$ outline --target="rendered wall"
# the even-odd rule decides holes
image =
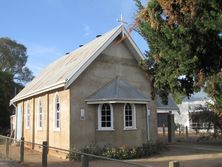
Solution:
[[[71,145],[75,145],[75,147],[82,147],[87,144],[94,143],[102,143],[118,145],[122,145],[125,143],[135,145],[141,145],[146,139],[146,135],[144,135],[146,128],[146,116],[145,114],[146,110],[145,106],[138,106],[137,112],[139,121],[137,121],[138,127],[136,131],[122,131],[123,119],[121,119],[123,112],[123,107],[120,105],[114,106],[114,112],[116,117],[114,121],[114,127],[117,129],[114,131],[101,132],[97,131],[97,111],[98,105],[86,105],[85,99],[99,89],[112,80],[117,76],[126,81],[139,90],[146,96],[151,98],[151,91],[149,78],[139,66],[137,62],[129,50],[123,42],[118,44],[114,41],[74,82],[70,87],[71,107]],[[156,141],[157,132],[156,111],[154,102],[151,100],[148,105],[151,112],[150,121],[150,134],[151,140]],[[80,109],[84,109],[86,114],[85,116],[85,120],[80,120]]]
[[[70,122],[70,99],[69,90],[65,90],[61,89],[60,90],[56,90],[52,92],[45,93],[35,97],[22,101],[17,104],[23,107],[23,135],[25,139],[25,141],[33,142],[38,144],[42,144],[43,141],[48,141],[50,147],[51,146],[65,149],[69,149],[70,143],[70,128],[69,130]],[[59,131],[54,129],[54,125],[55,111],[54,113],[55,105],[55,96],[56,92],[58,94],[60,98],[61,110],[60,116],[61,116],[60,120],[61,126]],[[42,129],[38,128],[38,123],[39,97],[41,97],[42,101],[43,121],[42,119],[43,124]],[[27,104],[29,100],[30,106],[30,126],[28,129],[26,125],[27,113]],[[35,145],[34,149],[40,149],[40,147],[36,145]]]

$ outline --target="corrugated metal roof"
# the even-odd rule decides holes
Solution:
[[[121,26],[119,26],[101,36],[95,39],[89,43],[62,57],[56,61],[51,64],[46,68],[36,77],[28,84],[25,87],[22,91],[11,100],[12,102],[34,93],[43,90],[43,91],[48,88],[53,87],[58,84],[61,87],[65,85],[66,81],[70,79],[74,73],[78,71],[90,58],[98,49],[102,47],[104,43],[112,37],[115,33],[121,29]]]
[[[123,80],[122,80],[117,77],[118,78],[116,78],[97,91],[86,99],[86,102],[89,104],[94,104],[106,101],[114,101],[118,103],[118,102],[122,101],[126,101],[130,102],[131,101],[139,103],[146,103],[151,99],[149,99],[143,95],[140,91],[128,83],[127,81]]]
[[[35,78],[30,83],[26,85],[24,89],[9,102],[12,103],[44,92],[58,88],[64,87],[65,89],[69,87],[73,82],[96,58],[118,35],[122,34],[126,35],[128,40],[133,48],[136,52],[138,58],[142,59],[144,58],[142,54],[130,36],[122,25],[115,28],[110,31],[79,48],[72,52],[62,57],[50,65],[46,68]]]
[[[175,110],[179,111],[179,109],[177,105],[170,94],[168,97],[168,104],[166,105],[162,103],[162,99],[158,96],[160,95],[157,95],[156,100],[156,108],[160,110]]]

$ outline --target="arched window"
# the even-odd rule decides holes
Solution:
[[[42,100],[43,99],[39,98],[38,105],[38,128],[41,129],[42,129],[43,125],[43,113]]]
[[[98,112],[98,130],[113,130],[113,109],[111,104],[106,103],[104,104],[99,105]]]
[[[27,101],[26,112],[26,128],[29,129],[30,127],[30,103],[31,102]]]
[[[136,127],[136,118],[135,105],[127,103],[124,105],[124,129],[135,129]]]
[[[60,112],[61,108],[60,103],[60,99],[57,93],[55,96],[55,113],[54,126],[55,130],[60,130]]]

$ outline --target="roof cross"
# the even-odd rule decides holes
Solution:
[[[117,19],[118,23],[119,21],[121,25],[125,24],[129,24],[123,19],[122,12],[120,18]]]

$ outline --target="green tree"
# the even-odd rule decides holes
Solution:
[[[140,0],[135,0],[138,9],[136,17],[137,30],[147,42],[149,46],[149,52],[147,52],[147,60],[142,64],[146,64],[146,68],[153,76],[153,84],[155,91],[159,92],[160,96],[166,99],[166,96],[169,92],[178,95],[184,95],[188,96],[204,87],[211,77],[220,73],[222,66],[222,0],[216,0],[205,1],[201,0],[149,0],[146,6],[143,6]]]
[[[9,106],[10,99],[12,99],[15,95],[15,90],[19,91],[24,86],[22,85],[32,80],[33,78],[32,72],[25,66],[28,57],[27,55],[26,48],[25,46],[14,41],[8,38],[0,38],[0,127],[4,128],[9,127],[9,122],[10,124],[9,117],[12,113],[13,109],[14,108]]]
[[[27,50],[25,46],[16,42],[17,41],[12,40],[8,38],[0,38],[0,69],[2,72],[6,72],[12,74],[15,81],[16,82],[22,83],[26,83],[32,80],[33,78],[32,72],[25,66],[27,61],[28,56],[27,55]]]

